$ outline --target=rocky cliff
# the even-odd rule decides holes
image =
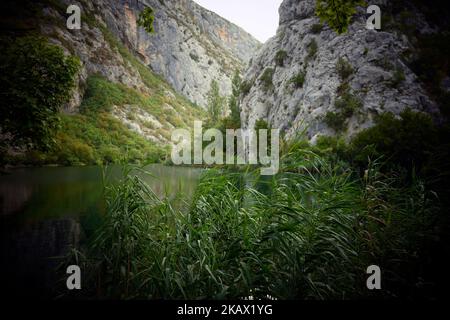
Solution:
[[[242,29],[189,0],[118,0],[78,1],[60,0],[56,1],[41,1],[48,4],[43,11],[48,21],[41,26],[43,33],[68,49],[73,48],[84,64],[84,74],[81,78],[80,88],[82,88],[86,75],[100,73],[109,80],[123,83],[128,86],[144,88],[136,71],[126,67],[117,52],[111,49],[102,29],[106,29],[145,65],[163,78],[179,93],[200,106],[206,107],[206,97],[211,81],[215,80],[219,83],[222,95],[229,95],[231,91],[231,79],[234,71],[245,67],[260,43]],[[142,28],[137,26],[136,20],[140,12],[148,5],[155,10],[155,34],[149,34]],[[66,9],[71,4],[78,5],[82,11],[82,30],[69,30],[65,29]],[[79,98],[74,101],[73,106],[77,105],[83,93],[81,89]]]
[[[125,102],[113,106],[111,114],[131,130],[156,143],[166,144],[170,142],[170,132],[176,127],[191,126],[193,120],[203,117],[195,105],[206,107],[207,94],[212,80],[216,80],[219,84],[222,95],[231,95],[231,79],[235,70],[244,68],[253,53],[261,44],[250,35],[238,27],[189,0],[100,0],[96,1],[80,0],[40,0],[32,2],[28,0],[6,1],[1,21],[3,31],[9,32],[14,36],[31,33],[45,36],[53,43],[63,48],[66,54],[77,56],[81,62],[81,67],[73,97],[65,108],[66,113],[77,114],[86,99],[85,93],[93,88],[89,88],[89,78],[100,77],[113,84],[121,91],[133,89],[131,102]],[[155,12],[154,33],[150,34],[137,25],[138,14],[149,5]],[[66,12],[69,5],[78,5],[81,9],[81,30],[69,30],[66,26],[66,21],[69,16]],[[145,106],[133,101],[144,101]]]
[[[415,50],[414,46],[408,37],[398,28],[387,28],[385,23],[380,30],[367,30],[365,8],[360,8],[346,34],[338,35],[315,16],[315,0],[285,0],[279,9],[280,23],[276,36],[270,39],[257,53],[245,74],[245,82],[247,89],[242,95],[241,114],[243,127],[252,127],[258,119],[265,119],[273,128],[281,128],[289,137],[306,128],[308,137],[313,140],[319,135],[333,135],[342,133],[348,137],[354,133],[373,124],[374,116],[384,112],[391,112],[397,115],[406,108],[437,114],[438,108],[406,61],[406,56]],[[427,23],[421,12],[413,7],[407,7],[409,16],[421,34],[433,32],[433,28]],[[378,1],[377,4],[384,5],[388,1]]]
[[[229,95],[231,91],[231,78],[235,70],[244,68],[260,44],[257,40],[240,28],[212,12],[207,10],[190,0],[117,0],[102,0],[97,3],[96,11],[102,16],[109,29],[123,41],[129,49],[138,54],[142,61],[158,74],[164,77],[175,90],[200,106],[206,106],[206,96],[212,80],[217,80],[219,84],[223,95]],[[155,34],[149,34],[142,28],[136,26],[137,16],[147,5],[155,10]]]

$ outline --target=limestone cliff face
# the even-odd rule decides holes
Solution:
[[[222,95],[231,95],[231,78],[236,69],[244,69],[253,54],[260,45],[257,40],[240,28],[189,0],[102,0],[92,1],[82,0],[76,1],[58,0],[59,6],[49,5],[44,14],[50,19],[48,24],[42,25],[43,33],[65,47],[73,48],[84,64],[84,71],[80,79],[81,87],[87,75],[99,73],[112,81],[124,83],[128,86],[144,88],[138,73],[127,65],[116,51],[112,49],[99,26],[106,28],[144,64],[162,77],[179,93],[202,107],[206,106],[206,97],[211,81],[215,80],[219,83]],[[66,30],[65,25],[65,9],[71,4],[78,5],[82,11],[82,30]],[[139,14],[147,5],[155,10],[155,34],[149,34],[135,23]],[[80,103],[83,92],[82,87],[72,104],[72,110]]]
[[[136,90],[146,97],[152,96],[157,103],[153,110],[141,110],[140,106],[130,105],[115,106],[112,113],[130,129],[157,143],[168,144],[173,128],[183,123],[188,126],[198,113],[188,101],[195,103],[202,107],[206,107],[207,95],[212,79],[219,83],[222,95],[231,95],[231,79],[236,69],[243,69],[260,43],[240,28],[189,0],[56,0],[38,0],[40,11],[37,27],[40,33],[64,49],[66,53],[79,57],[82,64],[73,98],[65,108],[65,112],[74,113],[78,112],[86,90],[88,77],[95,75],[99,75],[114,83],[119,83]],[[141,27],[137,26],[137,16],[147,5],[155,9],[155,34],[149,34]],[[67,7],[73,4],[81,7],[81,30],[70,30],[66,28]],[[141,69],[147,74],[152,73],[146,79]],[[162,78],[156,79],[155,74]]]
[[[345,120],[343,133],[348,137],[356,132],[373,124],[374,115],[384,112],[398,114],[406,108],[433,113],[437,112],[437,107],[430,99],[417,77],[404,61],[403,57],[405,53],[414,49],[407,37],[398,31],[374,30],[366,29],[365,9],[361,8],[346,34],[338,35],[327,26],[319,27],[320,20],[315,16],[315,0],[285,0],[279,9],[280,23],[276,36],[269,40],[256,55],[245,74],[245,81],[252,86],[242,97],[241,114],[243,127],[252,127],[257,119],[265,119],[275,128],[279,128],[291,136],[305,128],[309,138],[313,140],[319,135],[335,135],[337,130],[330,128],[325,119],[328,113],[338,113],[336,102],[346,93],[356,101],[360,101],[359,108]],[[344,78],[336,71],[339,57],[348,62],[353,70]],[[421,23],[421,32],[430,32],[430,28],[422,19],[420,12],[413,12],[417,23]]]
[[[158,74],[162,75],[176,91],[201,106],[206,106],[206,96],[212,80],[217,80],[219,84],[223,95],[229,95],[231,91],[231,80],[234,70],[244,68],[260,44],[257,40],[240,28],[217,15],[203,8],[190,0],[100,0],[96,11],[102,16],[109,29],[116,35],[134,52],[138,54],[142,61]],[[136,25],[137,14],[148,5],[155,10],[155,34],[149,34],[143,29]]]

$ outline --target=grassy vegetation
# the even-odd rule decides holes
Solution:
[[[293,83],[296,88],[302,88],[305,80],[306,74],[307,73],[303,70],[301,71],[290,79],[290,83]]]
[[[28,148],[24,154],[7,154],[8,146],[0,145],[2,152],[0,159],[1,164],[13,164],[40,165],[51,164],[74,165],[101,164],[123,162],[139,163],[156,162],[163,161],[167,152],[166,147],[146,140],[141,136],[133,132],[112,115],[113,106],[127,113],[127,120],[139,120],[135,114],[140,110],[152,116],[161,124],[161,128],[154,127],[153,123],[147,122],[142,124],[167,140],[170,140],[170,128],[191,126],[195,119],[203,119],[204,111],[176,93],[166,82],[141,63],[138,59],[103,26],[98,24],[94,17],[86,17],[86,22],[93,26],[100,28],[107,42],[121,54],[125,62],[125,66],[138,71],[146,87],[144,92],[131,88],[119,83],[113,83],[99,75],[91,75],[88,79],[86,84],[87,88],[80,109],[80,114],[76,115],[58,114],[62,104],[57,99],[58,105],[53,112],[59,122],[59,126],[51,135],[47,150],[39,150],[35,148]],[[133,110],[126,110],[125,106],[133,106]],[[49,95],[51,101],[53,95]]]
[[[282,67],[284,66],[284,62],[287,57],[288,56],[286,51],[282,50],[278,50],[280,51],[277,51],[275,58],[276,65]]]
[[[329,111],[325,114],[324,121],[328,127],[332,128],[335,132],[340,132],[344,130],[346,122],[346,118],[342,113],[338,112]]]
[[[345,80],[351,76],[354,72],[354,70],[350,63],[346,60],[344,58],[340,57],[337,62],[336,65],[336,70],[338,73],[338,74],[342,80]]]
[[[266,68],[260,78],[260,80],[264,90],[267,91],[271,90],[273,87],[273,77],[275,70],[272,68]]]
[[[314,37],[308,45],[307,55],[305,61],[307,62],[314,59],[316,56],[318,49],[318,45]]]
[[[310,29],[313,34],[317,34],[321,33],[324,27],[324,25],[320,23],[316,23],[318,24],[313,24],[311,28],[312,29]]]
[[[80,67],[80,60],[74,56],[65,56],[63,50],[59,47],[50,43],[47,39],[35,36],[25,36],[27,37],[9,38],[0,37],[0,85],[2,89],[0,105],[0,127],[2,132],[10,134],[11,138],[5,143],[15,146],[29,145],[36,149],[43,150],[47,149],[59,124],[58,112],[61,105],[69,101],[75,83],[75,79]]]
[[[401,67],[397,67],[394,72],[391,80],[389,84],[390,84],[390,86],[394,88],[398,88],[405,79],[405,75],[403,70]]]
[[[393,298],[432,297],[437,293],[438,283],[431,269],[441,259],[430,248],[441,248],[438,234],[445,232],[441,219],[446,207],[439,200],[446,192],[431,188],[426,175],[409,173],[382,166],[378,160],[367,163],[361,173],[348,157],[351,148],[340,139],[323,137],[315,147],[300,138],[282,144],[280,173],[272,177],[263,177],[250,170],[244,174],[226,170],[211,169],[205,172],[192,200],[180,198],[177,206],[167,199],[160,200],[136,175],[128,172],[119,185],[106,185],[107,214],[102,228],[92,242],[83,263],[92,278],[90,291],[94,297],[171,299],[242,298],[251,295],[256,298],[307,299]],[[366,289],[366,268],[373,264],[381,265],[383,272],[383,290],[375,292]],[[365,139],[371,145],[382,145],[375,140]],[[390,132],[386,131],[384,137],[388,140]]]
[[[8,162],[16,164],[21,163],[27,165],[37,165],[56,164],[72,166],[77,165],[92,165],[116,163],[137,163],[141,164],[163,162],[168,152],[167,148],[149,141],[138,134],[131,131],[106,111],[95,114],[60,115],[61,123],[60,129],[54,138],[54,142],[52,146],[48,151],[44,152],[36,150],[29,150],[25,154],[11,158]]]
[[[335,103],[335,107],[336,111],[330,111],[325,114],[324,121],[328,126],[337,132],[340,132],[345,129],[347,119],[351,117],[358,111],[362,108],[362,103],[360,99],[355,95],[351,93],[349,86],[344,83],[338,90],[340,96],[336,99]]]
[[[243,96],[246,96],[250,91],[253,85],[251,82],[243,80],[240,87],[240,90]]]

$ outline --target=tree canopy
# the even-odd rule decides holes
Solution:
[[[1,96],[0,103],[0,126],[2,132],[12,134],[14,144],[19,145],[24,143],[29,144],[34,148],[45,149],[49,146],[59,123],[58,113],[62,105],[69,100],[71,91],[74,85],[74,80],[80,66],[78,58],[70,56],[66,57],[60,47],[50,44],[46,39],[29,36],[12,40],[0,41],[0,92]]]
[[[208,110],[210,119],[213,123],[217,123],[219,121],[223,111],[224,105],[225,100],[223,96],[220,95],[220,90],[217,81],[213,80],[212,80],[210,89],[208,93]]]

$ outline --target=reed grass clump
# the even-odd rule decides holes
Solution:
[[[258,176],[257,171],[238,172],[222,169],[205,170],[192,200],[180,197],[175,202],[167,197],[160,199],[134,172],[128,171],[119,185],[105,185],[107,212],[103,226],[89,247],[88,254],[92,272],[97,280],[92,291],[96,297],[156,299],[242,299],[249,296],[263,299],[269,296],[279,299],[343,299],[369,297],[375,295],[366,288],[366,267],[376,263],[383,267],[383,283],[390,288],[381,295],[394,296],[400,292],[413,290],[409,284],[422,274],[401,273],[414,264],[430,240],[434,222],[435,200],[418,178],[406,188],[399,177],[381,174],[377,164],[371,163],[364,177],[360,177],[345,162],[333,161],[316,153],[301,140],[282,144],[281,172],[271,177]]]

